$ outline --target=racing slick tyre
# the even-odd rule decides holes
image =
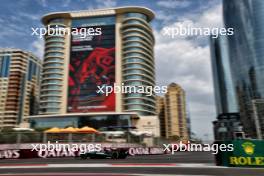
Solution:
[[[112,157],[110,158],[114,159],[118,159],[119,157],[119,153],[116,151],[112,153]]]
[[[87,159],[87,156],[83,154],[84,155],[80,155],[80,158],[83,159]]]

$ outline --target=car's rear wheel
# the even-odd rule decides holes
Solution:
[[[110,158],[114,159],[118,159],[119,157],[119,153],[117,152],[113,152],[112,155],[112,157]]]

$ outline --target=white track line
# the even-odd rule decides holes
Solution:
[[[98,176],[102,175],[115,176],[122,176],[126,175],[131,176],[212,176],[210,175],[185,175],[187,174],[183,175],[175,174],[174,175],[168,174],[139,174],[121,173],[28,173],[30,174],[24,173],[21,174],[19,173],[10,174],[12,173],[8,174],[0,174],[0,176],[18,176],[26,175],[27,176],[34,176],[39,175],[37,176],[56,175],[60,175],[65,176],[69,175],[82,176]]]
[[[105,167],[110,168],[118,168],[122,167],[133,168],[143,167],[144,168],[156,168],[154,167],[161,168],[167,168],[171,167],[173,168],[177,167],[181,168],[185,167],[194,168],[226,168],[228,167],[217,166],[210,164],[198,163],[168,163],[164,164],[156,163],[144,163],[140,164],[126,163],[104,164],[99,164],[101,163],[96,164],[92,164],[88,163],[90,164],[44,164],[40,165],[36,164],[37,165],[31,164],[33,165],[28,164],[22,165],[24,164],[18,165],[20,164],[15,165],[9,164],[1,165],[0,163],[0,169],[7,169],[26,168],[28,169],[33,168],[100,168],[98,167],[103,168]]]

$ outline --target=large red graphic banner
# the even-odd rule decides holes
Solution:
[[[98,87],[107,86],[113,86],[115,82],[115,25],[109,25],[105,26],[101,26],[102,34],[98,36],[88,36],[84,38],[72,36],[70,62],[69,69],[68,92],[68,112],[91,112],[114,111],[115,109],[115,95],[116,94],[112,93],[107,96],[99,92],[98,91]]]

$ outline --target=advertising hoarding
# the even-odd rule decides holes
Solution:
[[[112,86],[115,82],[115,16],[109,16],[107,17],[99,17],[75,19],[72,22],[71,50],[70,55],[68,90],[68,104],[67,111],[77,113],[92,112],[115,111],[115,95],[113,92],[107,96],[104,94],[98,92],[98,87],[107,86]],[[75,31],[77,35],[73,35]]]
[[[234,148],[234,151],[230,152],[225,151],[221,152],[219,152],[216,156],[216,161],[217,165],[227,166],[236,167],[264,167],[264,149],[263,151],[264,145],[264,141],[262,140],[248,140],[250,139],[244,140],[243,138],[243,140],[223,141],[217,143],[232,144],[233,144]]]

